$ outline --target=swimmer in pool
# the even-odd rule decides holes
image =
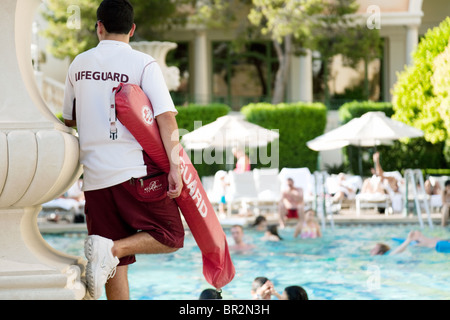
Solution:
[[[448,252],[450,247],[450,241],[441,239],[436,237],[432,238],[425,237],[420,231],[410,231],[409,235],[402,244],[394,250],[390,252],[390,248],[388,245],[381,243],[377,243],[373,249],[370,252],[371,255],[387,255],[385,254],[393,255],[398,254],[404,251],[412,243],[410,242],[416,241],[416,246],[426,247],[431,248],[435,248],[439,252]]]
[[[230,245],[230,250],[243,252],[241,251],[247,251],[252,249],[256,246],[249,244],[245,243],[243,239],[244,237],[244,231],[242,226],[240,225],[233,225],[231,228],[231,234],[235,242],[235,244],[231,246]]]

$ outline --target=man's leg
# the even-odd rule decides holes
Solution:
[[[154,254],[169,253],[174,252],[178,250],[178,248],[169,247],[159,242],[155,239],[147,232],[139,232],[126,238],[115,241],[112,250],[113,255],[119,258],[119,259],[126,256],[138,254]]]
[[[131,255],[140,254],[158,254],[175,252],[179,248],[172,248],[160,243],[149,234],[146,232],[140,232],[128,237],[120,240],[114,241],[114,245],[111,250],[113,255],[120,259],[120,258]],[[128,268],[128,265],[117,267],[115,276],[109,279],[105,285],[106,296],[108,300],[129,300]]]
[[[441,226],[445,226],[447,225],[447,221],[448,219],[450,206],[448,204],[444,204],[441,210],[442,214],[441,222]]]
[[[279,225],[280,229],[284,229],[285,227],[285,223],[286,219],[287,211],[282,200],[279,203],[278,207],[279,221]]]
[[[105,285],[106,296],[108,300],[129,300],[129,295],[128,274],[128,264],[123,266],[118,266],[116,269],[116,273],[114,277],[109,279]]]

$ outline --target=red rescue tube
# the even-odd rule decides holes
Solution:
[[[203,261],[203,273],[206,280],[215,288],[220,289],[231,281],[236,273],[229,252],[225,234],[203,187],[196,171],[184,149],[180,146],[180,164],[183,186],[181,194],[176,201],[202,253]],[[115,103],[117,117],[124,126],[129,130],[152,160],[161,170],[168,172],[170,167],[168,158],[161,139],[157,123],[154,118],[152,106],[145,93],[136,85],[122,83],[116,88]]]

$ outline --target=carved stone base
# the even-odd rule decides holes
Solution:
[[[0,244],[0,299],[84,299],[86,292],[85,284],[81,281],[85,268],[85,261],[81,258],[68,255],[57,251],[49,246],[42,237],[37,226],[37,216],[40,211],[41,207],[29,207],[17,209],[0,209]]]

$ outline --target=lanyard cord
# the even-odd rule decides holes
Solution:
[[[116,92],[118,88],[116,87],[117,88],[113,88],[113,89],[110,101],[110,115],[109,119],[110,123],[110,138],[111,140],[115,140],[118,138],[117,134],[117,127],[116,123],[117,119],[116,113],[115,96]]]

